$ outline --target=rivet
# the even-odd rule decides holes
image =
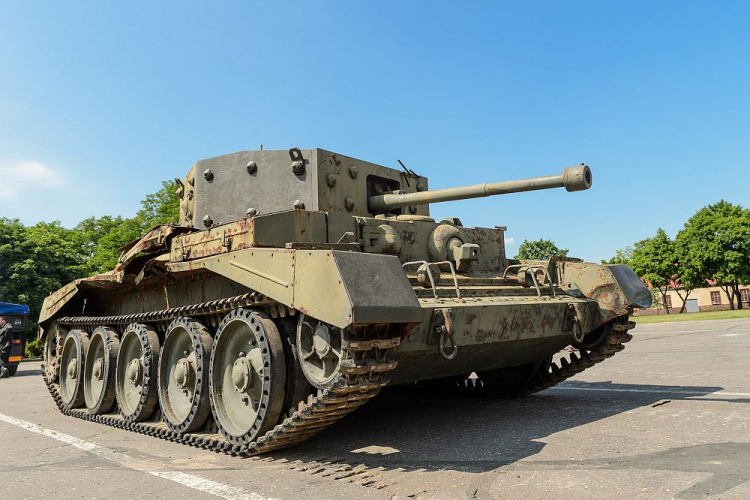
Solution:
[[[211,169],[206,169],[203,174],[205,180],[211,182],[214,178],[214,174]]]
[[[252,161],[248,162],[248,163],[246,167],[248,174],[255,174],[257,171],[257,167],[258,169],[256,162]]]

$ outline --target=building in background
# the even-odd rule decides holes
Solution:
[[[721,287],[717,286],[710,286],[702,288],[694,289],[687,298],[685,312],[689,313],[694,312],[700,312],[726,310],[731,309],[727,295]],[[682,287],[678,286],[668,289],[666,297],[666,305],[669,309],[669,313],[679,313],[682,306],[682,300],[679,295],[680,294],[684,297],[685,293]],[[665,307],[661,303],[662,295],[657,291],[656,296],[659,300],[649,309],[637,311],[635,315],[647,315],[666,314]],[[750,308],[750,285],[741,285],[739,290],[742,302],[744,308]]]

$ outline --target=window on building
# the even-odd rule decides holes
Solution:
[[[666,295],[665,300],[665,304],[667,308],[671,308],[672,306],[672,299],[670,295]]]
[[[713,305],[720,305],[721,303],[721,293],[718,291],[711,291],[710,293],[712,306]]]
[[[742,289],[740,291],[742,302],[749,303],[750,303],[750,289]]]

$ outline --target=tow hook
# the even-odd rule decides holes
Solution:
[[[435,327],[435,331],[439,334],[438,350],[440,355],[447,360],[451,360],[456,357],[458,349],[453,335],[454,333],[453,322],[451,318],[451,308],[438,308],[434,313],[436,317],[442,316],[443,323]],[[446,353],[444,346],[445,343],[450,343],[450,353]]]

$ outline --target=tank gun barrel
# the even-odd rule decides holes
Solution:
[[[562,174],[535,177],[518,180],[504,181],[449,188],[431,191],[426,191],[411,193],[400,193],[396,192],[370,196],[368,201],[370,212],[374,214],[386,213],[397,208],[408,206],[498,195],[520,192],[531,191],[564,187],[569,192],[590,189],[592,182],[592,175],[588,166],[583,164],[573,167],[566,167]]]

